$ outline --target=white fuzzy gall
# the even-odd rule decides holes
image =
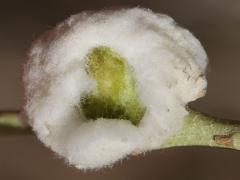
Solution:
[[[88,169],[99,168],[110,165],[126,156],[136,152],[143,152],[154,149],[158,149],[165,140],[176,133],[181,127],[184,116],[188,113],[185,108],[187,103],[200,97],[204,94],[207,84],[204,76],[207,63],[207,56],[199,41],[188,31],[176,25],[173,19],[166,15],[155,13],[147,9],[133,8],[113,11],[85,12],[72,16],[52,30],[47,32],[35,42],[29,53],[29,59],[25,66],[24,78],[26,98],[25,110],[28,116],[30,124],[41,141],[70,163],[81,169]]]

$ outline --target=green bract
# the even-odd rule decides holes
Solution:
[[[139,123],[143,116],[145,111],[145,106],[141,103],[136,91],[136,84],[130,67],[127,63],[125,59],[111,49],[111,48],[104,46],[98,46],[100,47],[93,48],[90,52],[86,57],[86,70],[89,76],[96,81],[96,88],[89,93],[85,95],[81,98],[81,107],[83,112],[87,119],[107,118],[116,119],[122,119],[131,121],[135,125]]]

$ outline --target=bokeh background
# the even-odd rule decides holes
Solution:
[[[85,1],[77,0],[28,0],[16,1],[10,0],[6,1],[0,0],[0,111],[20,110],[23,102],[23,88],[21,82],[21,76],[23,64],[26,59],[26,53],[33,40],[46,30],[53,28],[56,24],[73,14],[86,10],[96,10],[106,8],[130,7],[139,6],[149,8],[157,12],[165,13],[171,16],[181,25],[193,32],[200,40],[208,53],[210,62],[208,73],[208,91],[205,97],[194,102],[190,106],[202,112],[222,118],[240,120],[240,0],[142,0],[136,1],[118,0],[89,0]],[[232,150],[214,148],[198,147],[176,148],[154,151],[143,156],[132,157],[116,165],[111,169],[106,169],[99,171],[83,172],[67,165],[39,142],[35,136],[31,135],[21,136],[0,136],[0,179],[7,180],[78,180],[136,180],[153,180],[157,179],[170,180],[186,180],[190,179],[199,180],[240,180],[240,152]]]

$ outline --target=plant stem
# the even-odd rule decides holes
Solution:
[[[227,148],[236,149],[240,150],[240,122],[235,121],[223,120],[208,116],[201,113],[195,111],[189,110],[191,112],[185,117],[183,125],[181,129],[175,136],[171,137],[164,142],[161,147],[162,148],[181,146],[201,146],[220,147]]]
[[[3,112],[1,113],[0,114],[0,135],[6,135],[23,134],[27,134],[31,132],[30,128],[27,126],[21,121],[17,112]]]
[[[223,120],[208,116],[198,112],[189,109],[189,114],[184,118],[184,122],[182,127],[179,132],[175,135],[169,138],[162,144],[161,148],[166,148],[180,146],[202,146],[219,147],[235,149],[240,150],[240,122],[235,121]],[[0,113],[0,135],[32,134],[30,128],[23,124],[20,120],[17,112],[13,112],[11,113]]]

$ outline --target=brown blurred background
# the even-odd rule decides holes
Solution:
[[[0,96],[0,111],[9,110],[19,110],[23,101],[23,89],[21,83],[21,77],[22,65],[26,58],[26,52],[34,39],[43,32],[53,27],[59,22],[73,14],[85,10],[92,10],[113,7],[111,8],[140,6],[153,9],[154,11],[165,13],[171,16],[181,25],[193,32],[200,40],[204,46],[209,56],[210,62],[210,66],[208,72],[208,81],[209,83],[207,95],[203,98],[191,104],[191,106],[200,111],[219,117],[231,119],[240,120],[240,43],[240,0],[145,0],[133,1],[121,0],[89,0],[85,1],[77,0],[46,0],[32,1],[28,0],[16,1],[11,0],[7,1],[0,0]],[[63,160],[56,157],[50,150],[46,148],[37,140],[35,136],[27,135],[23,136],[10,136],[0,137],[0,180],[61,180],[66,179],[73,180],[77,179],[88,180],[140,180],[144,179],[152,180],[156,179],[169,180],[236,180],[240,179],[240,152],[232,150],[200,147],[182,148],[177,148],[165,150],[155,151],[139,157],[132,157],[113,167],[113,169],[107,169],[96,172],[83,172],[75,169],[64,164]]]

